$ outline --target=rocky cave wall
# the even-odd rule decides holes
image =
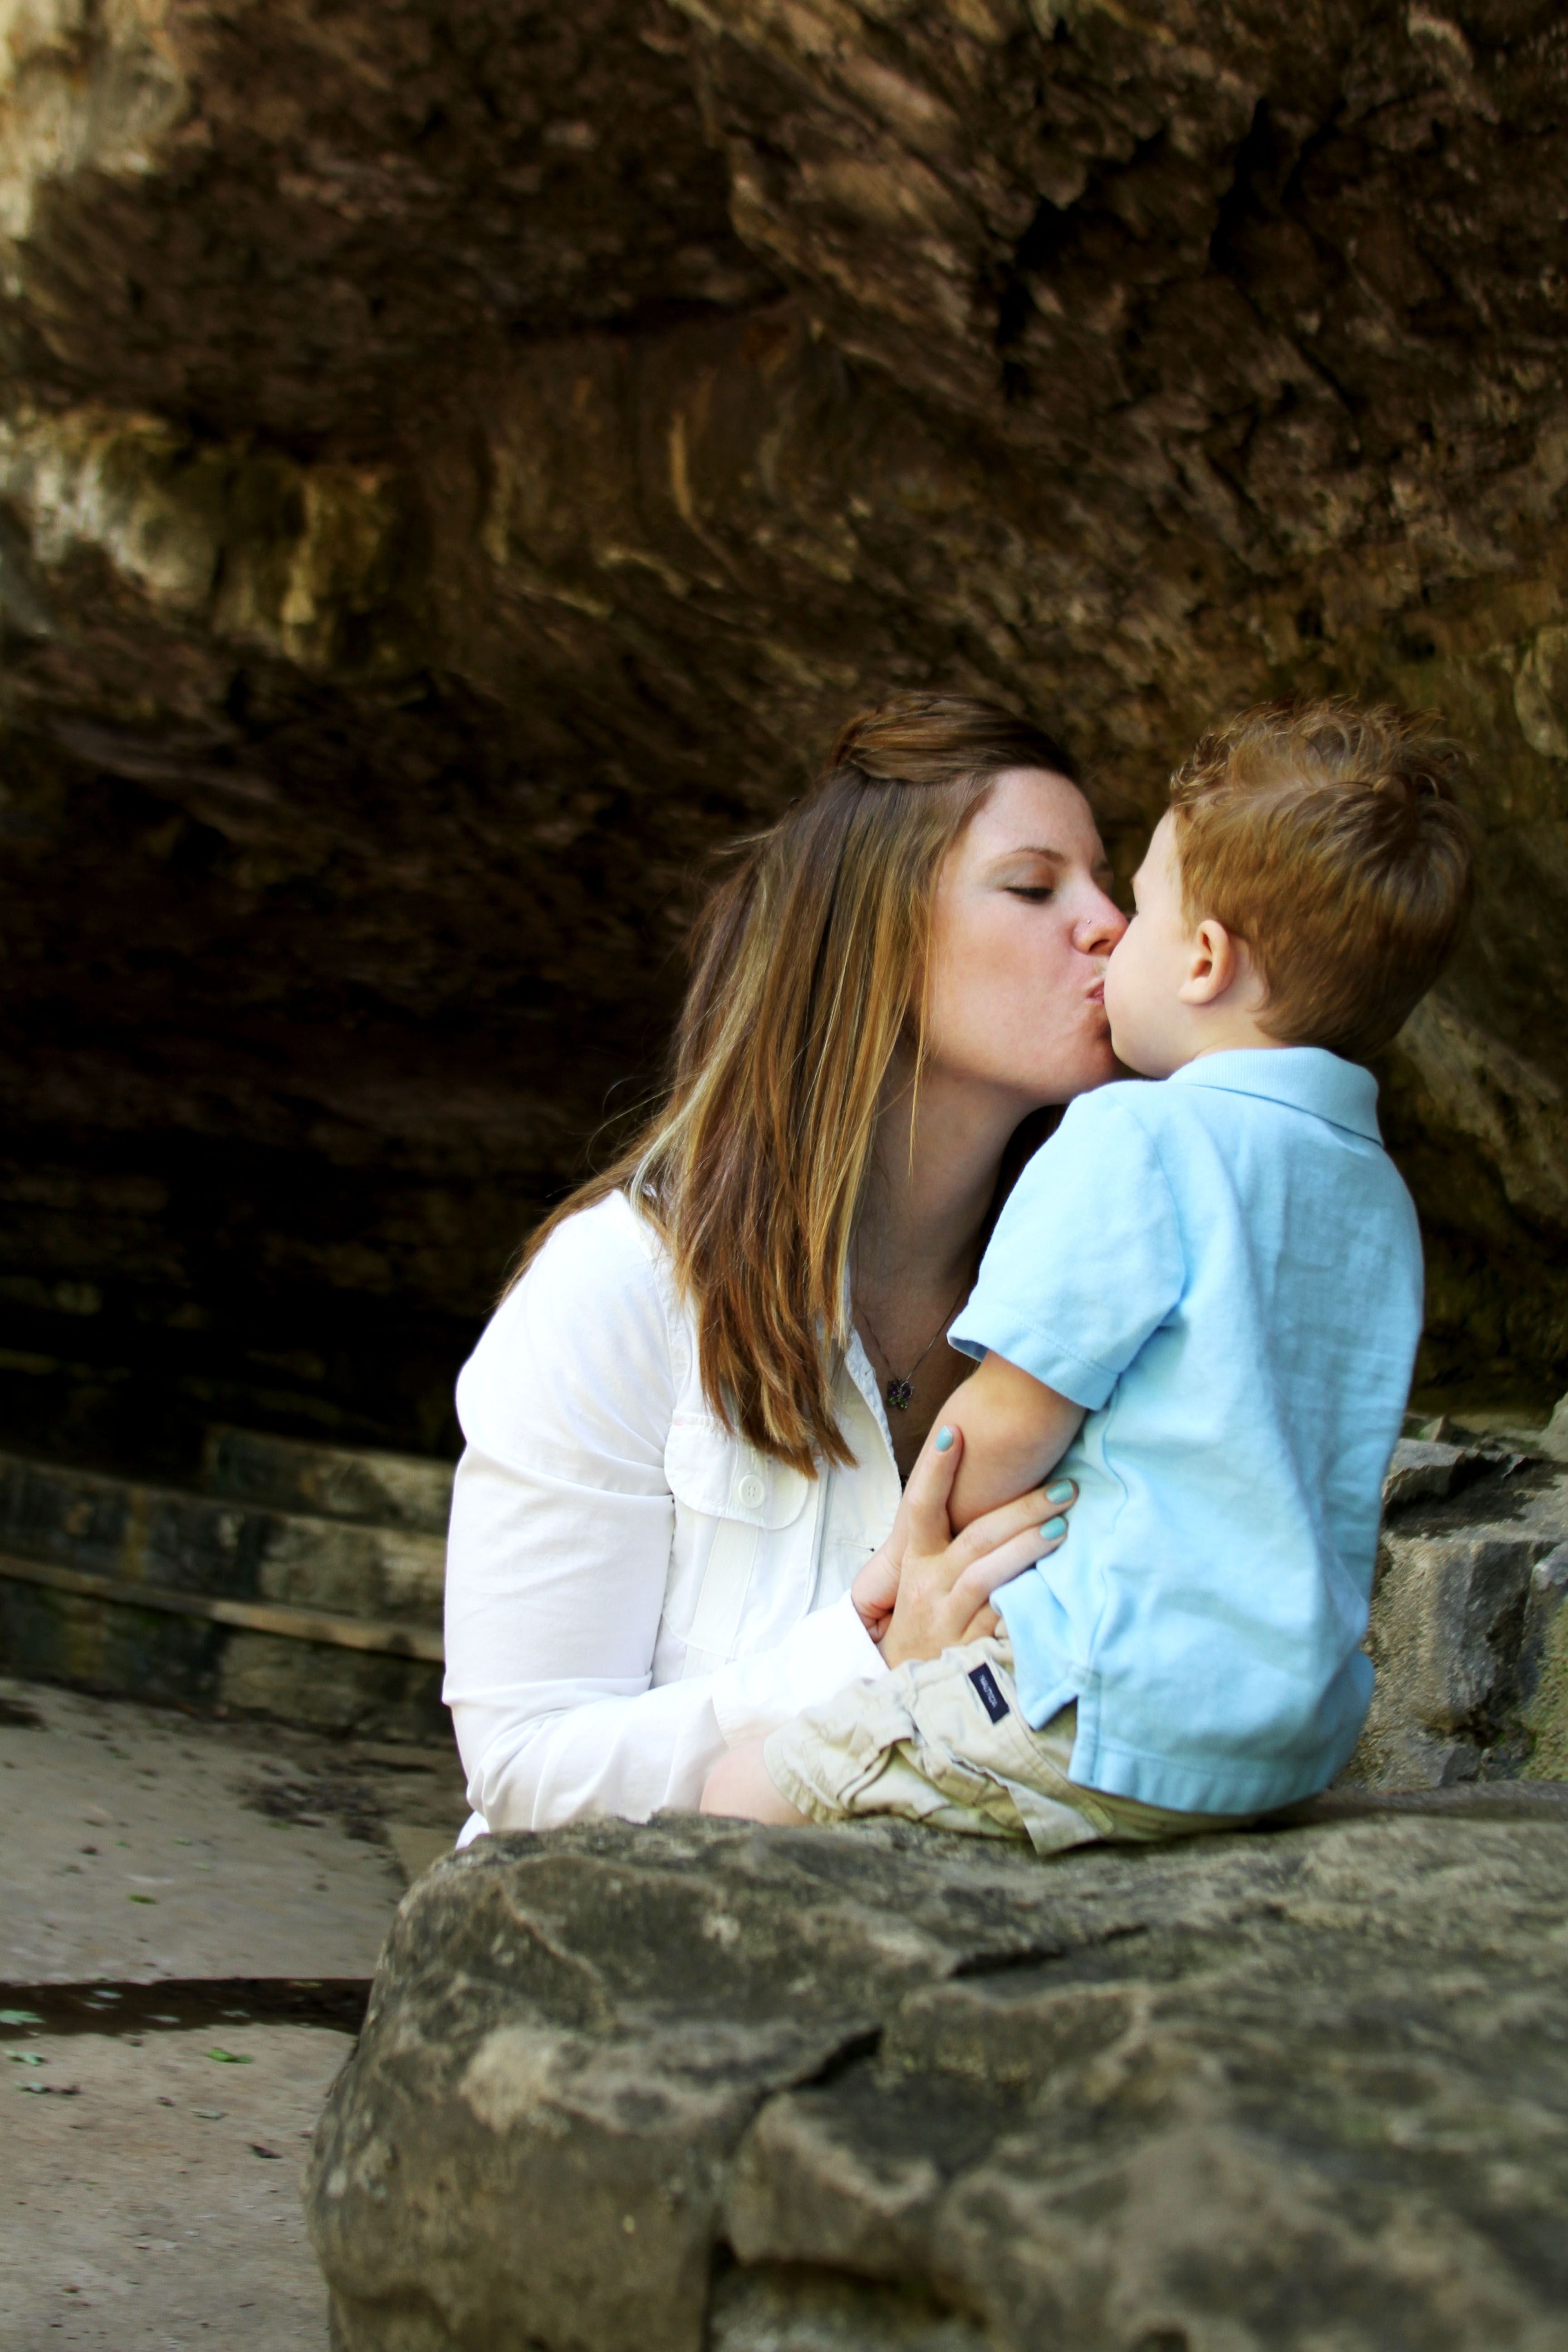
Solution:
[[[1384,1071],[1387,1125],[1425,1213],[1432,1265],[1425,1381],[1545,1398],[1568,1383],[1568,24],[1543,0],[1384,6],[1304,0],[0,0],[0,1436],[112,1457],[187,1459],[203,1420],[225,1416],[437,1449],[452,1443],[449,1380],[531,1219],[653,1080],[679,979],[679,936],[708,852],[782,804],[845,709],[889,687],[940,681],[1028,705],[1075,744],[1121,868],[1134,861],[1172,762],[1216,710],[1269,692],[1343,689],[1435,707],[1478,751],[1482,889],[1465,954]]]

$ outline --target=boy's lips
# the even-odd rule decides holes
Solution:
[[[1086,992],[1087,1001],[1097,1005],[1103,1005],[1104,996],[1104,981],[1102,977],[1093,983]]]

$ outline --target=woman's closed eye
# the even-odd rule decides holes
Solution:
[[[1008,894],[1032,903],[1042,903],[1055,896],[1055,887],[1051,885],[1024,886],[1008,886]]]

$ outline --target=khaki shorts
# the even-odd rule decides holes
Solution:
[[[781,1794],[811,1820],[826,1823],[888,1814],[950,1830],[995,1838],[1026,1839],[1045,1855],[1096,1842],[1147,1842],[1242,1826],[1252,1818],[1170,1811],[1080,1786],[1067,1777],[1076,1732],[1076,1705],[1068,1706],[1035,1731],[1018,1709],[1011,1644],[1000,1635],[945,1652],[937,1661],[909,1661],[875,1683],[857,1683],[773,1732],[763,1749],[766,1770]]]

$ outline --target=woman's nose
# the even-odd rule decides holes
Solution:
[[[1104,892],[1095,887],[1091,893],[1091,903],[1086,907],[1075,927],[1074,940],[1079,951],[1088,954],[1109,954],[1128,927],[1128,919]]]

